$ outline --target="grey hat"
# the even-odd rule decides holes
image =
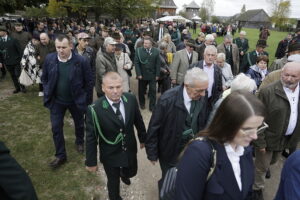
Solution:
[[[1,25],[0,27],[0,31],[4,31],[8,33],[8,31],[6,27],[6,26]]]

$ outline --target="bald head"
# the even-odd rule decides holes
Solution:
[[[102,82],[102,89],[105,94],[106,97],[112,101],[116,103],[119,102],[121,97],[123,93],[122,80],[122,78],[118,73],[114,72],[107,72],[104,76]]]
[[[41,33],[40,36],[40,41],[42,45],[48,45],[50,40],[48,34],[45,33]]]
[[[294,90],[297,86],[300,80],[300,63],[298,62],[288,62],[287,65],[286,63],[282,69],[281,77],[281,81],[284,87],[286,87],[292,90]]]

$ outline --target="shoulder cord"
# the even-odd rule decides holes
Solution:
[[[119,133],[113,142],[107,139],[103,134],[101,130],[101,129],[97,115],[93,107],[92,106],[91,104],[89,107],[91,112],[94,126],[95,134],[96,138],[98,138],[96,132],[98,132],[101,137],[106,143],[111,145],[115,145],[121,142],[124,138],[123,134],[121,133]]]
[[[193,140],[197,140],[201,141],[206,140],[210,145],[212,149],[212,161],[211,166],[209,170],[209,172],[207,176],[207,179],[206,180],[208,181],[212,175],[215,169],[216,165],[216,160],[217,162],[216,155],[217,152],[212,143],[207,137],[206,139],[203,137],[198,137]]]
[[[141,60],[140,55],[140,49],[142,48],[138,48],[137,50],[137,54],[140,62],[145,65],[146,64],[148,64],[148,58],[144,61]]]

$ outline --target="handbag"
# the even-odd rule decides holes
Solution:
[[[166,173],[165,177],[164,177],[162,186],[160,192],[160,199],[163,200],[174,200],[176,193],[175,195],[176,188],[175,188],[177,173],[177,167],[171,167]],[[205,140],[209,143],[212,149],[212,159],[211,165],[206,181],[208,181],[213,173],[215,169],[216,165],[216,154],[217,152],[212,143],[209,139],[201,137],[198,137],[193,140],[201,140],[199,141]]]
[[[25,70],[26,69],[22,69],[22,71],[20,75],[19,80],[20,84],[24,85],[25,86],[29,86],[33,84],[33,81],[30,77]]]

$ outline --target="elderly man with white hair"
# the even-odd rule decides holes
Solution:
[[[244,37],[246,37],[246,33],[245,31],[241,31],[239,37],[234,39],[233,42],[234,43],[238,46],[240,58],[240,66],[242,61],[243,61],[243,57],[247,52],[249,48],[249,46],[248,39]]]
[[[209,80],[209,85],[207,90],[208,104],[209,109],[208,112],[210,112],[212,108],[215,103],[220,97],[221,93],[223,92],[222,77],[222,72],[220,68],[216,65],[214,64],[216,60],[217,54],[217,50],[215,46],[211,45],[210,45],[205,48],[204,53],[204,60],[201,60],[191,65],[190,64],[190,68],[197,67],[202,69],[208,74]]]
[[[260,90],[258,97],[265,105],[267,113],[267,117],[265,120],[269,127],[262,133],[258,135],[258,139],[254,141],[256,158],[255,161],[255,180],[253,188],[254,198],[258,200],[263,199],[263,190],[265,186],[265,176],[267,171],[271,164],[275,164],[279,158],[282,151],[289,148],[291,154],[294,150],[295,151],[300,139],[299,108],[300,108],[299,99],[300,66],[300,64],[296,62],[289,62],[283,67],[280,78],[281,79]]]
[[[224,53],[218,53],[217,56],[215,63],[221,69],[222,73],[222,80],[223,88],[224,90],[229,88],[231,87],[231,83],[234,77],[232,73],[231,66],[226,61],[226,57]]]
[[[210,45],[213,45],[215,39],[213,35],[211,34],[207,34],[205,38],[205,40],[203,44],[199,46],[196,50],[198,54],[198,60],[203,60],[204,57],[203,56],[205,48]]]
[[[96,81],[95,86],[97,94],[98,98],[99,97],[103,96],[102,85],[102,78],[106,72],[112,71],[117,72],[117,66],[114,53],[115,53],[115,50],[117,42],[111,37],[107,37],[104,41],[103,48],[99,49],[96,60]]]
[[[167,170],[176,165],[178,156],[188,141],[193,138],[196,134],[204,128],[207,120],[207,98],[205,98],[206,90],[208,87],[209,79],[206,73],[202,69],[194,68],[187,70],[184,80],[184,83],[167,91],[160,97],[151,117],[148,129],[147,137],[145,145],[148,159],[154,164],[159,160],[160,165],[162,172],[162,177],[164,177]]]

